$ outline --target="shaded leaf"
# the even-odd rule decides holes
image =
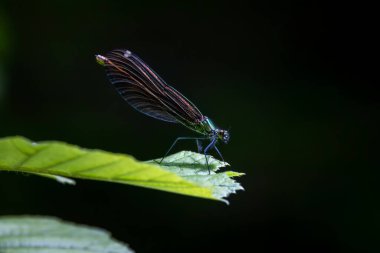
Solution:
[[[22,216],[0,216],[0,253],[88,253],[92,252],[101,253],[134,253],[126,244],[118,242],[111,238],[110,234],[106,231],[101,229],[64,222],[56,218],[48,217]]]

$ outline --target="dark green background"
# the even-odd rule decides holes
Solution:
[[[372,6],[326,1],[254,1],[250,2],[192,1],[92,1],[0,1],[0,136],[22,135],[34,140],[60,140],[86,147],[133,154],[137,159],[146,160],[162,156],[175,137],[192,135],[186,128],[148,118],[132,109],[110,88],[103,69],[95,63],[94,54],[103,53],[116,48],[126,48],[137,53],[170,84],[183,93],[222,128],[231,128],[231,143],[220,147],[227,161],[232,164],[232,169],[247,173],[240,180],[246,190],[230,198],[231,205],[124,185],[78,180],[77,186],[65,186],[49,180],[17,173],[0,173],[0,214],[34,214],[49,215],[110,230],[117,239],[127,242],[138,252],[295,252],[376,252],[379,237],[378,178],[378,112],[379,108],[378,73],[376,9]],[[180,145],[178,149],[196,149],[193,143]]]

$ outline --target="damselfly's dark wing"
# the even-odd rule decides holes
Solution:
[[[103,60],[103,65],[105,66],[107,75],[110,81],[121,96],[135,109],[145,114],[154,118],[169,122],[177,123],[181,123],[190,128],[196,124],[203,120],[203,116],[193,103],[192,103],[180,93],[170,86],[166,84],[164,80],[157,75],[147,64],[134,54],[127,50],[118,49],[112,51],[106,55]]]

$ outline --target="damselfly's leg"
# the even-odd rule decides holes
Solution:
[[[222,160],[224,162],[225,162],[223,157],[221,153],[218,149],[216,145],[215,147],[214,147],[217,152]]]
[[[204,153],[205,157],[208,170],[208,171],[210,175],[210,169],[208,161],[207,153],[209,149],[214,148],[217,141],[217,138],[213,138],[206,148],[204,149]]]
[[[164,159],[169,153],[179,140],[200,140],[209,139],[205,137],[178,137],[173,143],[166,153],[165,154],[161,159],[159,162],[160,165]]]

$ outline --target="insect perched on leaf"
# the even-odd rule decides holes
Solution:
[[[208,165],[208,152],[215,149],[223,161],[222,155],[216,146],[218,142],[228,143],[230,136],[228,131],[217,128],[212,121],[208,117],[203,115],[193,103],[172,87],[170,86],[159,76],[143,61],[133,53],[127,50],[121,49],[117,49],[110,52],[104,56],[100,55],[96,55],[96,59],[98,63],[105,67],[108,78],[119,94],[135,109],[147,115],[160,120],[175,123],[179,123],[192,130],[202,135],[202,137],[180,137],[175,140],[160,162],[164,159],[179,140],[196,140],[198,152],[202,152],[202,148]],[[201,143],[203,139],[210,141],[204,150]]]

